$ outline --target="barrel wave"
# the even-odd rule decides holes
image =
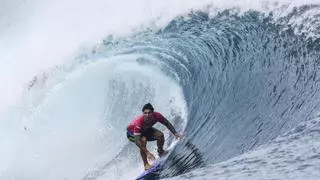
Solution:
[[[320,124],[317,119],[320,108],[320,79],[318,73],[320,69],[320,38],[319,34],[320,24],[319,13],[320,7],[316,5],[308,5],[295,8],[292,12],[281,18],[274,17],[272,13],[267,14],[257,11],[250,11],[239,13],[233,9],[224,10],[214,15],[207,11],[196,11],[172,20],[163,28],[151,28],[128,37],[117,37],[110,35],[94,47],[84,51],[70,64],[56,69],[46,75],[46,83],[35,82],[25,95],[29,97],[25,104],[32,105],[32,110],[24,111],[27,135],[20,135],[25,137],[25,143],[37,138],[37,143],[27,152],[36,152],[41,158],[34,162],[52,167],[58,166],[64,158],[70,157],[69,167],[77,167],[78,171],[64,172],[61,176],[45,174],[50,171],[42,170],[41,177],[48,179],[67,177],[71,179],[131,179],[142,171],[142,165],[137,148],[125,139],[125,127],[133,117],[139,114],[144,103],[150,102],[172,122],[178,130],[186,135],[183,140],[176,141],[169,131],[159,125],[157,127],[164,131],[167,139],[166,146],[175,145],[160,174],[161,178],[171,178],[209,167],[214,171],[215,165],[255,150],[262,146],[275,143],[278,138],[294,133],[306,132],[310,127],[305,124],[312,122],[312,129],[320,129]],[[12,177],[11,173],[20,172],[20,179],[33,178],[39,172],[36,167],[27,175],[23,174],[22,168],[9,171],[3,177]],[[54,151],[61,152],[60,160],[46,160],[47,156],[57,156]],[[43,146],[48,139],[53,142],[53,146]],[[316,137],[320,136],[319,131],[309,131]],[[156,153],[155,144],[150,144],[149,148]],[[188,178],[202,179],[202,176],[192,175]],[[292,24],[305,16],[303,23]],[[26,158],[29,162],[38,156],[34,155]]]

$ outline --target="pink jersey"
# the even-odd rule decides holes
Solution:
[[[154,112],[152,115],[152,119],[148,120],[149,121],[144,121],[144,115],[142,115],[136,118],[129,124],[127,129],[133,133],[133,135],[141,135],[141,132],[146,129],[150,128],[155,124],[158,122],[163,123],[164,123],[165,119],[162,115],[162,114],[158,112]]]

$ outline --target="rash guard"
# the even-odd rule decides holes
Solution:
[[[142,132],[147,129],[150,128],[158,122],[162,123],[163,124],[174,134],[176,134],[176,132],[174,128],[171,124],[161,113],[157,112],[153,112],[151,119],[149,119],[145,121],[144,119],[144,115],[142,115],[136,118],[128,125],[127,129],[131,132],[136,136],[141,135]]]

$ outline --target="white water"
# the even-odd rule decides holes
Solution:
[[[12,121],[7,123],[9,129],[2,128],[2,141],[14,144],[3,146],[1,157],[7,159],[1,163],[1,177],[5,179],[32,179],[36,178],[43,179],[80,179],[92,169],[100,164],[104,164],[112,160],[128,143],[124,134],[126,125],[133,118],[138,115],[143,104],[149,101],[153,103],[157,109],[165,114],[170,118],[172,112],[179,113],[185,119],[185,105],[181,96],[181,91],[177,85],[151,67],[143,67],[125,60],[134,57],[121,57],[112,59],[98,61],[89,65],[81,66],[75,71],[66,75],[63,80],[53,86],[41,87],[34,87],[36,93],[35,97],[40,94],[42,87],[46,95],[42,101],[26,100],[23,106],[14,110],[16,114],[7,116]],[[126,109],[122,107],[134,107],[137,109]],[[135,161],[137,165],[142,164]],[[51,80],[47,80],[48,85]]]
[[[126,35],[152,24],[157,25],[153,27],[160,27],[164,25],[177,15],[188,13],[190,10],[205,9],[209,9],[214,14],[221,9],[234,7],[240,10],[245,11],[251,9],[256,9],[262,11],[272,11],[279,16],[283,16],[295,6],[303,4],[319,4],[319,0],[295,1],[288,0],[279,2],[274,0],[264,1],[243,0],[245,1],[220,0],[216,1],[210,0],[194,1],[190,0],[186,1],[169,1],[153,2],[142,0],[133,2],[121,0],[122,1],[105,1],[101,0],[87,1],[48,1],[32,0],[28,1],[12,0],[1,1],[0,8],[0,62],[7,64],[0,67],[1,87],[0,102],[0,110],[19,100],[23,87],[36,75],[45,70],[58,64],[62,64],[71,59],[80,46],[89,46],[96,43],[106,36],[112,34],[117,36]],[[293,24],[302,22],[292,22]]]

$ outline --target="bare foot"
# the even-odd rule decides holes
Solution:
[[[152,166],[149,164],[145,164],[144,166],[145,170],[147,170],[151,168]]]

